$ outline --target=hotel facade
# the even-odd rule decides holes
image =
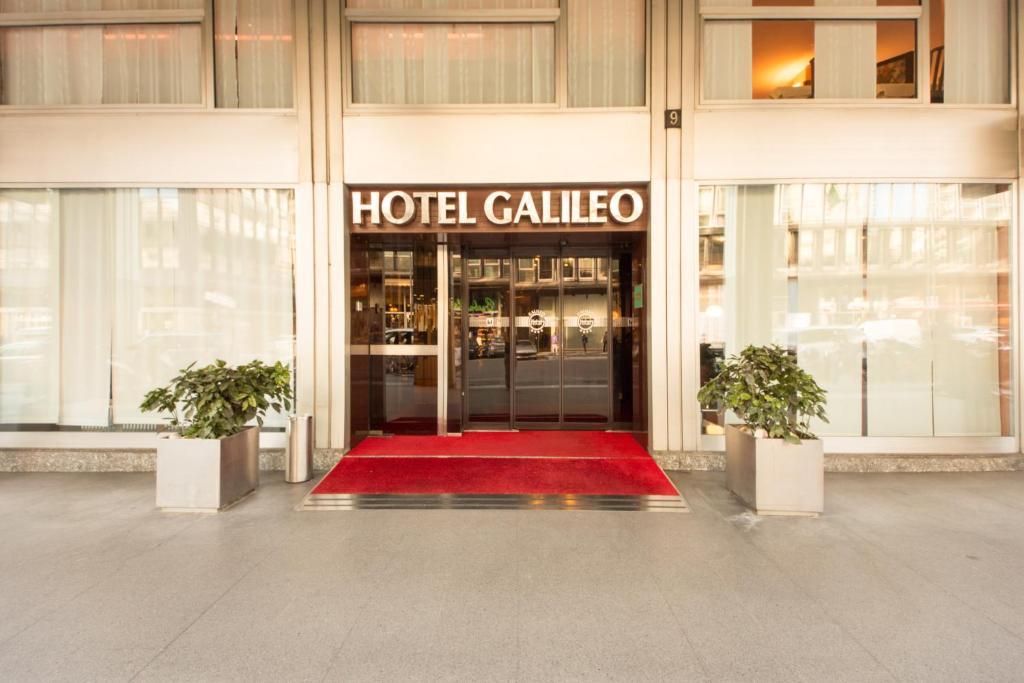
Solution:
[[[1019,462],[1021,425],[1019,4],[1014,0],[57,0],[0,0],[0,469],[136,469],[151,466],[158,420],[138,410],[143,394],[192,362],[282,360],[293,368],[298,412],[313,415],[320,464],[333,460],[368,434],[457,434],[466,430],[599,429],[632,431],[665,467],[715,467],[725,416],[699,406],[696,393],[720,359],[750,344],[781,343],[828,391],[830,423],[815,425],[827,452],[852,469],[878,458],[988,456],[983,468]],[[260,438],[266,450],[283,447],[285,417],[273,416]]]

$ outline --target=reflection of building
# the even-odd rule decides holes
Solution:
[[[369,431],[595,427],[634,430],[654,452],[718,450],[717,411],[698,408],[695,392],[723,357],[751,341],[783,343],[829,388],[832,423],[821,427],[829,451],[1003,452],[1019,450],[1017,316],[1019,179],[1016,0],[794,1],[727,0],[323,1],[176,0],[173,10],[130,0],[81,12],[70,0],[1,8],[0,124],[0,448],[60,446],[51,431],[97,430],[82,447],[119,449],[149,444],[147,435],[116,433],[156,426],[136,409],[142,392],[193,360],[283,360],[294,368],[299,411],[316,415],[318,447],[344,449]]]

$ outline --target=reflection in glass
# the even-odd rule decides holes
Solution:
[[[700,326],[702,382],[713,374],[715,359],[751,344],[776,342],[794,350],[800,363],[828,390],[830,424],[814,426],[823,435],[874,436],[1011,436],[1009,235],[1011,206],[1009,186],[995,184],[819,183],[701,188],[701,207],[713,206],[717,194],[723,195],[724,216],[701,215]],[[711,239],[724,242],[724,268],[715,264],[706,245]],[[705,412],[705,432],[719,433],[719,415]]]
[[[563,281],[563,297],[562,304],[564,344],[563,353],[563,419],[567,422],[584,422],[603,423],[609,420],[609,352],[608,285],[606,276],[602,281],[595,281],[595,263],[601,262],[601,271],[607,273],[607,257],[571,257],[563,258],[563,262],[575,262],[576,280]]]
[[[507,258],[484,258],[482,272],[468,278],[467,321],[467,347],[466,386],[467,417],[470,422],[481,423],[508,424],[510,419],[510,334],[511,314],[509,308],[509,278],[511,271],[511,260]]]
[[[558,291],[555,266],[558,257],[538,255],[516,258],[515,341],[515,417],[517,423],[556,423],[560,421],[561,348]]]
[[[353,342],[366,338],[370,348],[367,393],[368,412],[367,423],[371,431],[393,434],[427,434],[437,432],[437,393],[438,357],[434,355],[418,355],[413,348],[407,355],[389,347],[437,344],[437,248],[432,236],[386,247],[361,241],[353,243],[353,251],[364,251],[367,263],[365,302],[355,317],[369,327],[365,334],[353,321]],[[353,278],[358,270],[352,269]],[[354,281],[353,292],[358,290]]]
[[[218,358],[236,364],[254,359],[291,364],[294,355],[292,245],[294,212],[290,190],[163,189],[49,190],[0,190],[0,383],[0,422],[11,424],[56,424],[63,428],[150,428],[162,420],[137,408],[146,390],[165,383],[190,362],[209,363]],[[283,425],[281,416],[271,415],[267,425]]]

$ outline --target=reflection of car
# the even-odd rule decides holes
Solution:
[[[494,357],[499,358],[504,356],[506,352],[506,344],[504,339],[497,338],[492,340],[488,343],[486,352],[489,357]]]
[[[386,330],[384,334],[384,344],[413,344],[413,330],[410,328],[396,328],[394,329]]]
[[[516,355],[517,359],[525,359],[536,358],[538,352],[536,346],[531,340],[522,339],[517,341],[516,346]]]

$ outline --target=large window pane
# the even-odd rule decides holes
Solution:
[[[233,364],[258,359],[291,363],[293,356],[292,252],[293,210],[290,190],[159,190],[113,189],[109,190],[0,190],[0,422],[8,425],[55,424],[70,428],[128,428],[159,423],[158,417],[137,410],[144,392],[167,381],[190,362],[206,363],[221,358]]]
[[[100,10],[114,11],[121,10],[135,10],[202,9],[204,4],[203,0],[0,0],[0,12],[22,13],[37,12],[73,11],[88,10],[93,11]]]
[[[416,10],[427,9],[450,10],[472,10],[557,8],[560,0],[346,0],[345,6],[354,9],[395,9]]]
[[[704,28],[703,65],[704,98],[710,100],[779,99],[855,99],[916,97],[916,24],[913,20],[868,21],[759,20],[755,21],[707,21]]]
[[[58,227],[59,199],[56,193],[45,190],[0,190],[0,423],[55,423],[59,409],[59,364],[55,363],[60,347],[60,235]]]
[[[574,0],[568,3],[569,91],[569,106],[585,107],[643,106],[645,102],[645,84],[646,64],[645,59],[646,31],[645,0]]]
[[[815,425],[820,434],[854,436],[1011,436],[1009,235],[1011,196],[1008,185],[815,183],[701,188],[701,381],[711,378],[716,360],[752,344],[778,343],[794,351],[800,364],[828,391],[830,424]],[[705,431],[717,433],[721,416],[705,412]]]
[[[8,28],[0,29],[0,104],[21,105],[159,104],[198,104],[202,101],[201,26],[164,24],[137,25],[119,24],[104,26],[71,26]]]
[[[1007,0],[932,0],[930,7],[930,62],[931,100],[936,103],[979,104],[1008,103],[1010,99],[1010,15]]]
[[[356,104],[518,104],[554,102],[554,24],[366,24],[352,24],[352,99]]]
[[[214,10],[214,39],[216,106],[228,108],[289,108],[293,106],[294,36],[293,3],[289,0],[216,0]]]

